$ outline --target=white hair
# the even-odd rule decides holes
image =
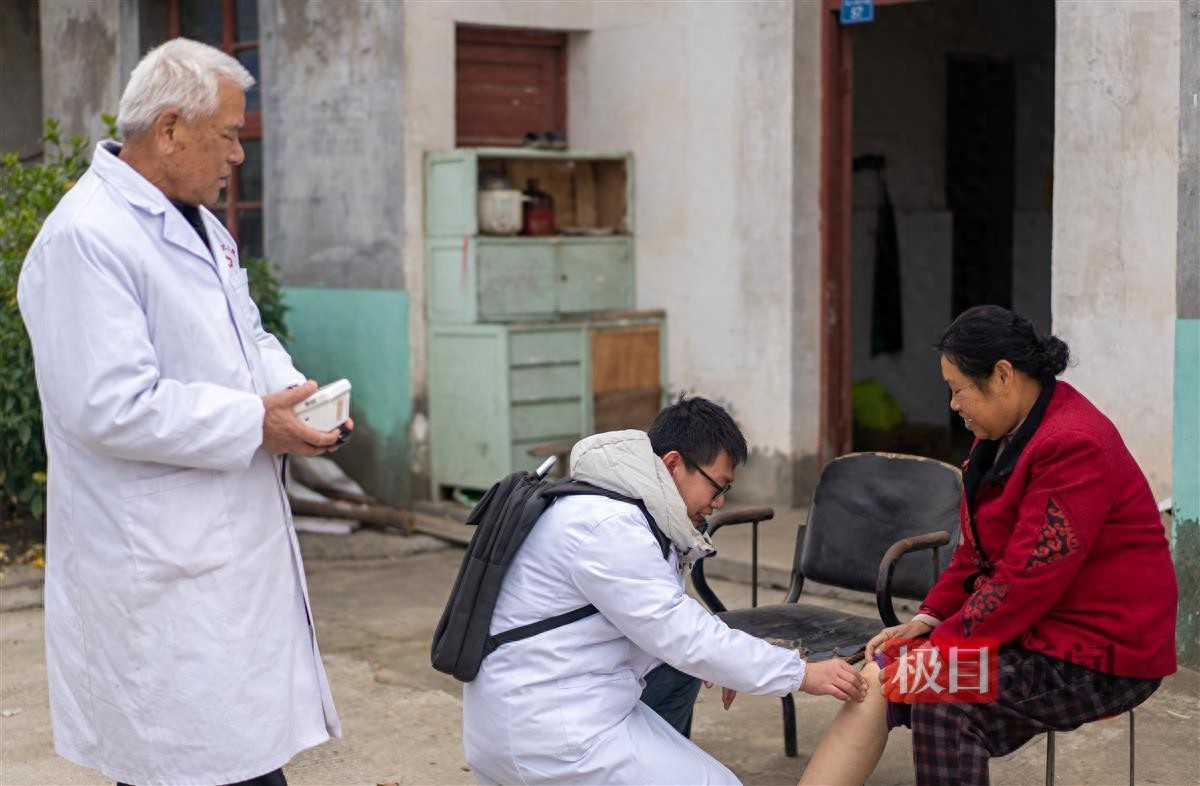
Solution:
[[[217,111],[219,79],[230,79],[244,91],[255,83],[253,76],[237,60],[214,47],[185,38],[175,38],[149,51],[133,70],[119,103],[118,128],[124,137],[134,137],[148,130],[161,114],[170,109],[178,109],[186,120],[192,121]]]

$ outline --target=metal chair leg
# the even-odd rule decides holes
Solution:
[[[1047,731],[1047,748],[1046,767],[1045,782],[1046,786],[1053,786],[1055,778],[1055,731]]]
[[[789,694],[781,698],[783,719],[784,733],[785,755],[791,758],[797,757],[798,753],[797,737],[794,702],[792,695]]]
[[[1134,786],[1135,782],[1135,722],[1134,709],[1128,711],[1129,719],[1129,780],[1130,786]]]
[[[1129,710],[1129,786],[1135,786],[1136,744],[1135,710]],[[1053,786],[1055,777],[1055,731],[1047,731],[1047,752],[1045,786]]]

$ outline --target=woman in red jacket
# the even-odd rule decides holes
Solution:
[[[980,306],[966,311],[951,324],[939,342],[942,374],[951,392],[950,406],[977,438],[964,468],[960,547],[911,622],[883,630],[868,643],[865,676],[876,687],[865,703],[846,703],[810,759],[800,784],[862,783],[878,763],[890,727],[903,724],[911,728],[917,784],[987,784],[989,757],[1008,754],[1042,731],[1073,729],[1087,722],[1122,713],[1142,703],[1175,668],[1176,581],[1168,544],[1149,485],[1112,423],[1072,386],[1055,378],[1067,367],[1069,347],[1057,337],[1040,338],[1028,321],[999,306]],[[990,703],[894,703],[896,668],[883,652],[889,639],[929,637],[932,644],[989,639],[998,643],[998,697]]]

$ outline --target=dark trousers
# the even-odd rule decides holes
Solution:
[[[281,768],[274,771],[254,778],[225,786],[287,786],[287,782]],[[117,786],[129,786],[128,784],[118,783]]]
[[[1069,731],[1091,721],[1123,713],[1145,701],[1159,685],[1161,680],[1132,678],[1109,675],[1015,647],[1005,647],[999,652],[999,697],[993,703],[936,703],[911,705],[912,746],[916,780],[920,786],[986,786],[989,782],[989,758],[1010,754],[1036,735],[1050,730]]]
[[[641,696],[641,701],[658,714],[686,738],[690,738],[693,709],[700,687],[701,680],[681,672],[666,664],[662,664],[648,673],[645,679],[646,685]]]

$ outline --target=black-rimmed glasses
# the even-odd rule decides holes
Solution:
[[[733,484],[732,481],[724,486],[719,484],[706,472],[697,464],[696,468],[700,473],[713,487],[715,491],[710,503],[714,503],[725,495],[731,488]]]

